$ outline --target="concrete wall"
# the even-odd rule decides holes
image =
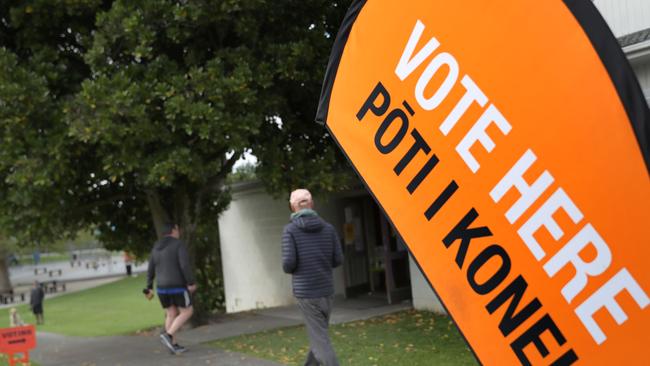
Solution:
[[[289,213],[287,205],[274,200],[261,189],[254,186],[234,193],[230,207],[221,216],[219,221],[226,304],[226,312],[232,312],[286,305],[294,302],[291,290],[291,278],[282,271],[281,262],[281,236],[283,227],[288,221]]]
[[[287,305],[294,302],[291,284],[291,277],[282,271],[281,262],[281,236],[284,225],[288,223],[290,212],[286,201],[272,199],[259,184],[247,184],[233,188],[233,199],[229,207],[221,216],[219,221],[226,304],[226,311],[230,313],[255,309]],[[342,268],[335,270],[335,292],[342,295],[344,289]],[[321,204],[322,216],[328,219],[332,218],[336,208]]]
[[[287,203],[283,200],[273,200],[259,184],[246,184],[233,189],[233,199],[229,207],[219,218],[223,270],[225,287],[226,311],[230,313],[262,308],[287,305],[294,302],[291,290],[291,276],[283,273],[281,266],[281,232],[290,215]],[[414,307],[441,313],[445,312],[442,306],[414,261],[410,258],[410,272]],[[344,218],[342,200],[334,199],[323,199],[315,197],[316,209],[322,217],[333,225],[338,230],[341,237]],[[335,295],[343,296],[345,287],[344,270],[340,267],[334,271]]]
[[[594,3],[605,19],[616,36],[618,37],[639,31],[645,29],[650,28],[650,1],[646,0],[594,0]]]
[[[427,310],[442,314],[446,314],[445,310],[437,297],[431,288],[417,265],[410,255],[409,260],[410,273],[413,301],[413,307],[422,310]]]

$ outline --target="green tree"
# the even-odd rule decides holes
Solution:
[[[348,4],[335,1],[241,0],[160,1],[156,0],[34,0],[1,2],[0,9],[0,121],[3,142],[0,148],[0,212],[0,226],[26,242],[70,236],[83,229],[96,228],[99,240],[110,249],[126,249],[144,256],[164,221],[178,221],[203,285],[218,288],[222,285],[209,279],[220,276],[217,219],[230,200],[225,180],[244,151],[251,151],[260,161],[255,173],[276,195],[301,185],[323,192],[336,190],[345,183],[347,175],[343,160],[324,129],[312,123],[332,42]],[[203,300],[204,307],[212,308],[221,301],[219,291],[204,291],[212,296]]]
[[[65,5],[63,1],[2,1],[0,6],[0,231],[7,237],[17,237],[20,244],[31,245],[40,241],[69,235],[84,225],[83,216],[69,210],[75,204],[67,199],[68,191],[79,189],[74,184],[77,172],[68,168],[84,162],[78,149],[68,149],[74,144],[67,137],[67,128],[64,122],[61,104],[79,89],[79,83],[88,76],[90,70],[83,60],[84,44],[88,41],[94,22],[94,15],[103,5],[96,1],[79,1]],[[7,276],[6,271],[0,271],[0,276]],[[9,284],[8,277],[0,280]],[[4,240],[2,249],[7,250]]]

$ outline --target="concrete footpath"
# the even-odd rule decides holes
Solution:
[[[72,365],[89,366],[119,366],[134,365],[150,366],[186,365],[249,366],[271,366],[280,364],[218,349],[204,345],[205,342],[246,334],[302,324],[301,314],[296,306],[288,306],[243,313],[222,315],[211,324],[181,332],[178,337],[179,343],[189,348],[188,352],[179,356],[170,355],[160,342],[157,334],[107,337],[70,337],[41,332],[37,334],[37,347],[31,354],[32,359],[44,366]],[[334,324],[366,319],[412,308],[410,302],[388,306],[385,299],[371,298],[340,300],[335,301],[332,319]]]

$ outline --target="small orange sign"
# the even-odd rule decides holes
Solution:
[[[650,257],[650,184],[649,167],[650,113],[635,76],[615,39],[590,0],[514,1],[510,0],[412,1],[355,1],[339,31],[325,79],[317,117],[331,133],[407,245],[414,258],[480,360],[485,365],[606,365],[647,363],[648,330],[650,326],[650,273],[647,262]]]
[[[4,328],[0,329],[0,353],[9,354],[9,364],[13,365],[17,362],[29,363],[29,350],[30,350],[36,347],[36,336],[35,338],[36,331],[34,325],[30,325],[26,326],[22,326],[10,328]],[[13,357],[17,354],[23,354],[23,359],[16,359]]]

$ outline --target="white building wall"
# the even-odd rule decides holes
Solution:
[[[441,314],[446,314],[445,310],[438,298],[429,285],[427,281],[417,265],[411,256],[409,256],[409,261],[411,284],[412,289],[413,305],[415,309],[432,311]]]
[[[626,35],[645,29],[650,28],[650,0],[594,0],[594,3],[601,13],[617,38]]]
[[[249,184],[247,188],[235,189],[230,207],[219,217],[222,262],[224,279],[226,310],[229,313],[255,309],[288,305],[295,302],[292,293],[291,276],[283,272],[281,262],[281,237],[283,228],[288,222],[290,214],[287,201],[273,199],[259,184]],[[342,294],[344,289],[342,268],[338,268],[334,273],[336,294]],[[335,209],[323,204],[320,209],[325,219],[330,219]]]
[[[230,207],[221,216],[219,220],[222,261],[224,278],[226,309],[228,313],[292,304],[291,277],[283,272],[281,264],[281,237],[283,226],[287,223],[289,214],[287,205],[274,200],[261,189],[255,187],[234,194]]]

